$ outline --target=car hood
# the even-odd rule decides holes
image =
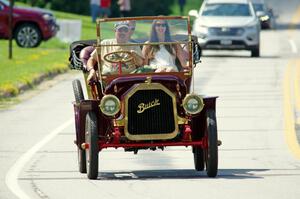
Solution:
[[[199,17],[197,20],[198,25],[210,27],[243,27],[251,25],[253,25],[254,22],[255,24],[255,17],[227,17],[221,16],[223,17]]]
[[[48,14],[52,15],[54,14],[50,11],[45,9],[34,7],[35,8],[29,7],[16,6],[15,8],[14,6],[14,13],[17,14],[27,14],[27,13],[31,15],[34,14],[40,15],[43,14]]]

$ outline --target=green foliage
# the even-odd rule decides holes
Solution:
[[[189,11],[190,10],[194,9],[198,11],[199,10],[201,5],[202,5],[203,0],[186,0],[186,3],[184,7],[184,12],[183,12],[185,16],[187,16]],[[175,3],[171,6],[171,11],[172,15],[180,15],[180,11],[179,7],[178,0],[174,0],[177,2]]]
[[[15,2],[22,2],[28,4],[32,6],[43,7],[47,7],[47,5],[52,1],[50,0],[18,0]]]
[[[26,3],[33,6],[50,8],[54,10],[61,11],[83,15],[90,15],[90,0],[18,0],[16,1]],[[167,15],[171,14],[172,10],[171,11],[172,5],[178,0],[131,0],[131,6],[132,8],[130,12],[131,16],[150,16],[163,15]],[[119,17],[120,15],[119,8],[118,3],[117,5],[118,0],[112,0],[112,4],[111,9],[112,17]]]
[[[16,2],[22,2],[30,5],[35,7],[39,7],[46,8],[54,10],[61,11],[78,14],[85,15],[89,15],[90,11],[90,0],[16,0]]]
[[[74,13],[84,15],[89,15],[90,11],[90,1],[88,0],[52,0],[51,3],[51,9],[61,11],[72,13]]]
[[[131,14],[134,16],[148,16],[165,15],[169,15],[171,12],[170,7],[174,4],[175,0],[146,0],[140,1],[142,0],[131,0],[132,6],[132,10]]]
[[[130,15],[133,16],[150,16],[163,15],[167,15],[171,14],[171,6],[178,0],[160,0],[162,1],[156,0],[131,0],[131,10]],[[119,7],[117,3],[117,0],[112,0],[112,7],[111,5],[112,16],[110,17],[118,17],[120,16]]]

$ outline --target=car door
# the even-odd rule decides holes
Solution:
[[[9,12],[8,12],[9,10],[7,6],[1,1],[0,2],[0,38],[3,38],[8,37],[8,16]]]

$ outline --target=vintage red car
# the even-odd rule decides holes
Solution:
[[[74,42],[70,48],[70,68],[82,70],[86,80],[88,74],[84,66],[86,62],[85,57],[89,58],[90,54],[82,56],[82,52],[88,48],[94,48],[97,56],[98,61],[96,67],[98,75],[97,81],[86,82],[88,98],[84,98],[82,87],[79,79],[73,80],[73,86],[75,98],[74,107],[75,115],[76,137],[75,143],[78,151],[79,172],[86,173],[89,179],[96,179],[98,175],[98,155],[104,148],[120,148],[136,153],[140,150],[150,149],[154,150],[172,146],[191,146],[194,157],[194,165],[197,172],[206,169],[208,177],[216,177],[218,169],[218,147],[221,143],[217,138],[216,103],[216,96],[200,96],[194,92],[193,80],[194,68],[200,61],[200,48],[196,38],[192,36],[189,17],[170,17],[160,16],[158,17],[142,17],[101,19],[97,21],[97,38],[94,40]],[[176,45],[175,54],[168,57],[174,58],[175,68],[168,70],[167,63],[160,65],[158,55],[161,49],[172,48]],[[142,65],[138,66],[133,71],[128,71],[129,63],[133,59],[132,50],[124,50],[123,47],[141,49],[144,61]],[[128,32],[127,28],[132,28],[129,42],[107,44],[107,40],[113,38],[117,31]],[[169,31],[168,40],[162,41],[152,40],[153,32],[158,30],[164,32]],[[160,46],[160,50],[156,50],[154,56],[149,63],[144,62],[149,54],[144,54],[147,45],[151,49]],[[176,56],[180,49],[184,54],[185,66],[180,62]],[[116,67],[113,72],[106,72],[105,66],[109,63],[113,63]],[[121,46],[123,50],[108,52],[104,48],[114,49]],[[166,60],[168,53],[162,54],[161,61]],[[128,22],[134,22],[134,27],[128,26]],[[122,26],[123,30],[116,29]]]

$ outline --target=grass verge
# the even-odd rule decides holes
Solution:
[[[15,40],[13,43],[13,59],[8,59],[8,40],[0,40],[0,90],[0,103],[7,98],[15,96],[19,94],[24,89],[34,87],[32,86],[46,77],[44,76],[49,76],[65,72],[68,70],[69,44],[63,43],[56,38],[53,38],[48,41],[43,43],[37,48],[21,48],[16,45]],[[95,37],[95,24],[91,23],[90,17],[60,12],[55,12],[56,18],[71,19],[78,19],[82,20],[82,39],[87,39]]]
[[[190,10],[194,9],[198,11],[199,10],[201,5],[203,1],[204,0],[186,0],[186,3],[184,7],[183,14],[186,16],[188,16],[189,9]],[[178,0],[175,0],[175,2],[171,8],[172,14],[173,15],[180,15],[180,11],[179,7]]]

